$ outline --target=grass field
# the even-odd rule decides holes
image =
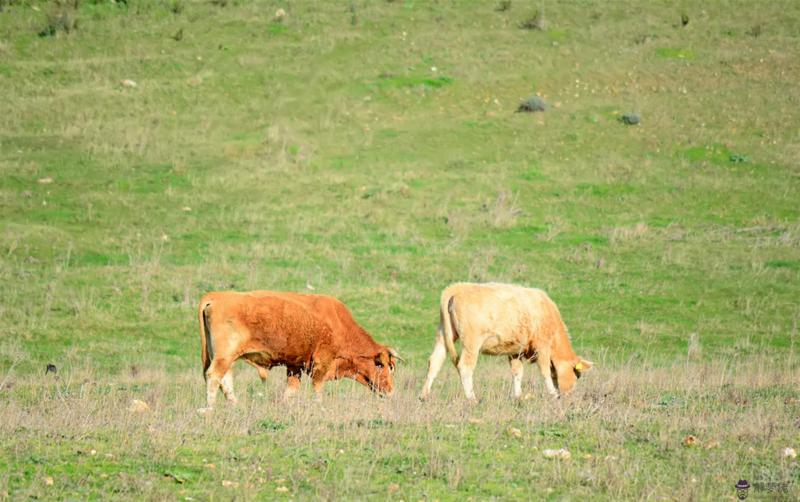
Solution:
[[[797,2],[471,1],[228,1],[148,0],[67,2],[0,0],[0,498],[316,499],[733,499],[738,478],[751,481],[750,496],[800,499],[800,467],[782,449],[800,449],[800,87],[800,6]],[[398,396],[376,400],[350,382],[330,383],[322,403],[313,402],[308,388],[297,402],[282,404],[279,371],[263,389],[252,368],[236,366],[242,406],[204,419],[194,411],[204,403],[195,302],[209,289],[320,291],[341,298],[377,340],[395,346],[410,361],[398,370]],[[482,358],[476,375],[477,406],[464,404],[453,367],[444,367],[430,403],[416,403],[434,336],[439,291],[456,280],[512,282],[544,288],[559,305],[577,352],[598,364],[568,400],[553,403],[536,380],[530,401],[512,402],[506,360]],[[538,93],[549,105],[544,113],[514,113],[521,100]],[[542,450],[565,447],[573,454],[570,460],[545,460]],[[537,11],[544,12],[545,29],[522,29]],[[128,413],[132,398],[148,402],[150,412]],[[640,125],[622,124],[623,113],[639,113]],[[48,362],[58,366],[58,376],[43,374]]]

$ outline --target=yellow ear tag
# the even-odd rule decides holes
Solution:
[[[575,365],[575,370],[580,371],[582,371],[583,367],[582,363],[580,362]]]

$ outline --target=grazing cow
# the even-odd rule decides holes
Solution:
[[[345,377],[353,378],[381,395],[390,395],[393,391],[393,373],[398,355],[393,349],[377,343],[353,318],[346,305],[331,296],[264,291],[248,292],[210,292],[200,300],[199,313],[203,368],[207,384],[207,410],[212,410],[219,387],[230,402],[236,403],[233,387],[231,365],[239,358],[256,367],[262,380],[266,380],[270,367],[282,365],[287,367],[287,387],[284,397],[288,398],[299,390],[301,373],[311,374],[314,389],[319,397],[325,381]]]
[[[472,377],[479,353],[491,355],[507,355],[510,361],[514,397],[520,398],[524,361],[537,362],[549,393],[554,396],[569,393],[573,388],[576,378],[592,367],[592,363],[577,356],[572,349],[568,334],[557,307],[544,291],[513,285],[494,283],[481,284],[458,283],[448,286],[442,293],[440,305],[440,320],[433,352],[430,357],[427,377],[420,398],[425,399],[429,396],[432,384],[442,366],[448,351],[459,372],[466,398],[475,400]],[[461,339],[462,350],[459,358],[454,342]]]

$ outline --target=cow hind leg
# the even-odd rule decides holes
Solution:
[[[203,413],[210,411],[214,408],[218,391],[223,385],[223,379],[229,372],[231,366],[231,362],[227,360],[214,358],[206,372],[207,407],[197,410]],[[230,390],[232,394],[232,379],[225,381],[231,385]]]
[[[222,378],[220,382],[223,393],[228,401],[235,406],[238,402],[238,401],[234,393],[233,384],[233,380],[232,369],[229,369]]]
[[[522,384],[524,369],[523,360],[517,357],[510,357],[509,361],[512,377],[512,390],[514,398],[519,399],[522,394]]]
[[[428,398],[430,394],[433,382],[441,369],[443,364],[447,357],[447,353],[443,335],[442,326],[440,325],[437,335],[434,349],[429,359],[429,363],[427,377],[424,386],[420,395],[420,399],[424,400]]]
[[[471,401],[475,401],[476,399],[473,388],[473,377],[474,371],[477,361],[479,351],[474,351],[464,346],[457,366],[466,398]]]

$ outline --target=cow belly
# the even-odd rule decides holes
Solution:
[[[258,366],[269,368],[274,365],[273,361],[270,359],[266,353],[249,353],[242,356]]]
[[[484,342],[481,348],[481,353],[489,355],[507,355],[518,354],[524,351],[524,345],[515,339],[504,339],[496,335],[494,335],[487,338]]]

